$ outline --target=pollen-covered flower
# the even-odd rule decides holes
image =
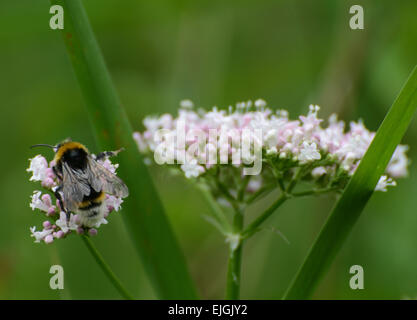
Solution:
[[[213,194],[219,199],[231,199],[238,195],[236,201],[251,201],[253,193],[278,186],[282,189],[296,182],[304,181],[312,184],[314,190],[324,190],[341,191],[355,171],[376,134],[367,129],[361,120],[357,122],[351,122],[348,129],[343,121],[338,120],[336,115],[331,115],[326,122],[318,117],[320,106],[310,105],[308,115],[302,115],[295,119],[290,119],[287,110],[274,111],[267,107],[265,100],[259,99],[254,102],[250,101],[237,103],[235,107],[229,107],[227,112],[214,107],[208,111],[190,108],[195,106],[189,99],[181,102],[177,117],[169,115],[146,117],[143,122],[146,129],[141,133],[136,131],[133,136],[140,150],[148,160],[154,158],[156,163],[168,165],[177,169],[187,178],[194,178],[208,183]],[[395,185],[394,178],[406,176],[409,162],[406,153],[408,146],[399,145],[395,151],[383,177],[378,184],[376,191],[386,191],[386,187]]]
[[[50,244],[56,239],[64,238],[71,233],[81,234],[86,232],[91,236],[97,235],[97,229],[103,224],[108,224],[107,217],[113,211],[119,211],[123,200],[121,198],[106,194],[106,197],[102,205],[102,210],[104,211],[103,218],[96,221],[93,226],[87,226],[83,224],[83,220],[79,215],[69,212],[68,214],[64,212],[58,199],[55,199],[55,193],[60,183],[52,168],[55,163],[49,163],[42,155],[38,155],[31,159],[27,171],[32,173],[31,181],[38,181],[45,191],[35,190],[30,198],[31,200],[29,205],[32,210],[42,213],[44,220],[42,224],[43,230],[37,230],[35,226],[30,227],[31,237],[34,237],[36,243],[43,242]],[[97,161],[103,166],[112,173],[116,172],[119,164],[114,164],[107,158]]]

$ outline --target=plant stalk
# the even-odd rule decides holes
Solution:
[[[227,274],[226,291],[226,300],[235,300],[239,299],[240,295],[240,283],[241,269],[242,249],[243,243],[241,238],[241,234],[243,227],[244,221],[243,212],[240,210],[236,210],[233,221],[234,235],[239,237],[237,240],[237,246],[230,242],[229,258]]]
[[[230,233],[231,229],[231,225],[227,219],[224,213],[217,202],[216,201],[210,191],[205,185],[202,184],[198,186],[198,187],[211,209],[211,213],[214,219],[219,225],[221,228],[222,233],[227,234],[225,233]]]
[[[110,75],[81,0],[51,0],[52,4],[56,4],[63,7],[65,15],[65,26],[61,33],[75,73],[77,81],[84,96],[86,110],[91,122],[96,141],[101,150],[116,150],[123,147],[127,150],[118,156],[119,167],[118,173],[129,188],[131,196],[125,200],[122,216],[127,232],[131,239],[157,297],[163,299],[196,299],[197,295],[192,279],[188,271],[185,258],[173,231],[148,170],[145,165],[135,142],[132,137],[133,132],[129,120],[116,91]]]
[[[105,262],[102,256],[92,242],[88,236],[82,234],[81,238],[94,258],[104,273],[113,285],[123,298],[130,300],[135,300],[127,291],[123,286],[120,281],[111,269],[109,265]]]
[[[242,233],[243,238],[247,238],[251,236],[259,230],[260,225],[272,215],[278,207],[279,207],[290,197],[285,193],[284,193],[280,195],[280,196],[277,200],[246,228]]]

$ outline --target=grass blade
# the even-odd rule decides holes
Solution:
[[[284,297],[286,299],[305,299],[310,297],[318,283],[331,264],[359,217],[371,195],[380,177],[384,172],[396,147],[400,142],[408,127],[417,108],[417,68],[414,69],[378,130],[369,148],[352,178],[338,202],[337,202],[302,266]]]
[[[113,85],[100,50],[89,23],[86,13],[80,0],[53,0],[52,3],[60,5],[64,8],[65,28],[62,33],[77,79],[85,99],[87,109],[99,147],[104,150],[115,150],[123,146],[127,149],[119,155],[117,160],[120,164],[119,173],[130,189],[130,196],[124,203],[122,215],[128,230],[158,297],[164,299],[192,299],[196,298],[195,290],[188,272],[184,257],[178,245],[160,202],[147,169],[143,162],[132,137],[132,130],[130,124]]]

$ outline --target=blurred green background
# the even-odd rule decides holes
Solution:
[[[245,0],[238,2],[212,1],[185,1],[85,0],[85,6],[117,89],[135,129],[141,130],[143,116],[151,113],[176,112],[179,100],[190,97],[198,106],[209,108],[215,105],[222,107],[244,100],[262,97],[274,108],[287,108],[293,117],[307,110],[309,103],[320,104],[323,118],[336,111],[346,121],[363,118],[367,127],[375,131],[417,61],[417,1],[303,1]],[[59,32],[49,29],[49,2],[45,0],[9,0],[0,2],[0,94],[1,100],[0,133],[2,144],[0,195],[0,299],[118,299],[119,295],[109,283],[78,237],[55,241],[52,245],[34,244],[28,227],[41,224],[41,217],[29,208],[29,197],[37,185],[28,181],[28,159],[37,154],[28,147],[36,143],[55,143],[67,137],[81,141],[97,153],[81,95]],[[412,161],[409,176],[388,192],[374,195],[328,274],[314,295],[315,299],[368,299],[417,297],[417,186],[414,182],[417,169],[417,161]],[[244,249],[242,299],[273,299],[280,298],[305,256],[335,201],[332,195],[289,202],[268,222],[289,238],[289,245],[273,232],[265,230],[250,240]],[[227,252],[223,239],[202,217],[208,210],[200,194],[181,177],[171,177],[165,169],[151,172],[172,225],[186,256],[192,276],[202,298],[222,298],[224,289]],[[122,212],[110,215],[110,223],[101,228],[94,242],[127,288],[139,298],[156,298],[121,222]],[[49,288],[49,269],[52,264],[62,264],[65,271],[65,290],[55,292]],[[365,289],[354,291],[349,288],[349,267],[355,264],[363,265],[365,273]],[[361,3],[365,13],[365,30],[349,29],[349,6]],[[410,159],[417,157],[417,124],[414,120],[403,142],[410,145]],[[272,195],[248,213],[248,221],[273,200]],[[42,150],[50,159],[52,151]]]

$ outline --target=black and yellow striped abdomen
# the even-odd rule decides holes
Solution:
[[[83,201],[79,204],[78,208],[81,210],[86,211],[96,207],[102,206],[101,205],[105,199],[105,193],[101,191],[99,192],[94,191],[91,187],[90,191],[90,195],[86,196],[84,196]]]

